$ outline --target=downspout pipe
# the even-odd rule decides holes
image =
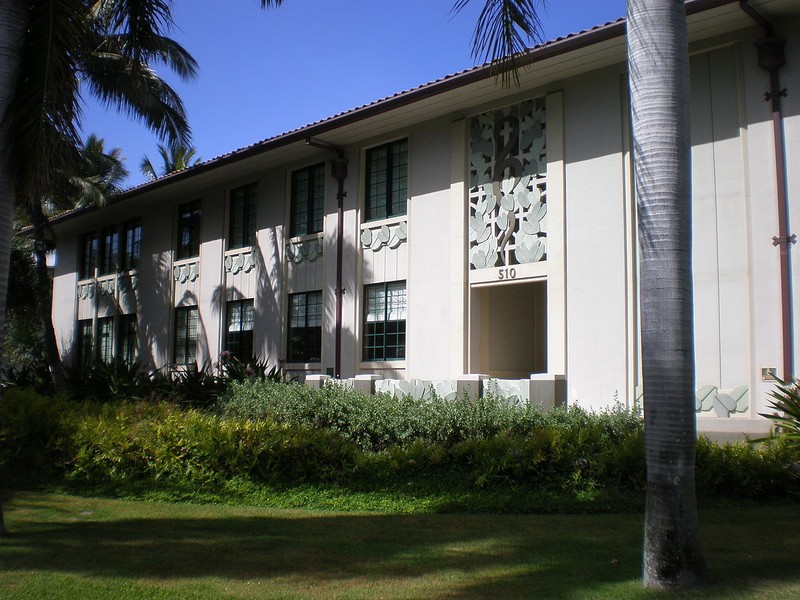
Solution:
[[[740,0],[741,9],[765,30],[765,36],[754,43],[758,51],[759,66],[768,72],[770,77],[770,90],[765,95],[765,100],[771,103],[777,195],[778,235],[772,238],[773,245],[779,248],[781,293],[783,365],[781,378],[787,382],[794,374],[793,320],[790,247],[796,243],[798,236],[789,233],[789,205],[786,175],[786,155],[781,97],[787,96],[787,90],[780,87],[779,70],[785,63],[785,39],[776,36],[774,28],[770,22],[745,0]]]
[[[348,162],[343,149],[332,144],[308,137],[304,142],[309,145],[336,153],[336,158],[330,159],[331,174],[337,181],[337,230],[335,308],[335,341],[334,378],[341,379],[342,373],[341,364],[343,297],[345,291],[343,285],[343,245],[344,241],[343,234],[344,223],[343,212],[343,203],[347,193],[344,189],[344,182],[347,176],[347,168]]]

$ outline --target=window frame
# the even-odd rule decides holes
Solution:
[[[130,366],[138,360],[138,321],[136,313],[118,315],[117,330],[116,356],[118,361]]]
[[[317,290],[288,294],[288,311],[286,357],[288,363],[320,363],[322,352],[322,331],[324,316],[324,307],[322,291]],[[293,301],[302,299],[302,314],[295,314],[295,307],[301,307]],[[309,306],[318,306],[318,311],[309,314]],[[303,324],[293,325],[296,319],[301,319]],[[309,299],[314,299],[313,303],[309,303]]]
[[[290,179],[290,216],[289,231],[290,237],[294,237],[322,233],[324,226],[324,211],[326,187],[326,170],[325,163],[318,163],[313,165],[292,171]],[[301,177],[305,178],[306,184],[305,188],[301,188]]]
[[[362,321],[362,362],[387,362],[402,361],[406,359],[407,288],[406,280],[395,281],[370,284],[364,286]],[[380,320],[370,320],[372,306],[370,300],[370,295],[371,291],[381,291],[380,300],[383,314]],[[403,289],[402,302],[399,306],[396,299],[392,297],[391,293]],[[390,313],[399,308],[402,312],[402,319],[389,319]],[[389,343],[393,338],[395,343]]]
[[[103,228],[101,233],[99,247],[98,276],[111,275],[117,272],[119,263],[120,237],[118,225],[114,225]]]
[[[114,332],[114,316],[97,317],[95,348],[95,359],[98,364],[103,364],[108,365],[114,362],[115,339]]]
[[[200,245],[200,233],[202,214],[201,199],[194,200],[180,204],[178,208],[178,220],[176,250],[176,260],[185,260],[199,257]]]
[[[74,364],[79,367],[84,368],[92,364],[94,357],[94,326],[93,319],[77,319],[75,349],[75,357]]]
[[[81,240],[81,248],[79,270],[80,280],[91,279],[95,277],[100,258],[100,236],[97,231],[91,231],[82,235]]]
[[[199,319],[198,307],[196,306],[176,307],[174,317],[173,354],[173,365],[184,367],[197,367],[197,346]],[[179,348],[183,347],[182,355],[179,358]]]
[[[226,310],[223,349],[242,362],[247,362],[254,358],[254,336],[255,314],[253,299],[230,300],[226,304]],[[231,330],[233,312],[239,310],[238,321],[239,330]],[[249,318],[245,318],[245,311],[250,313]],[[249,324],[249,329],[244,329],[245,324]],[[249,352],[245,351],[249,348]]]
[[[408,195],[408,185],[409,147],[408,138],[404,138],[367,149],[365,153],[364,205],[365,211],[365,222],[387,219],[407,215]],[[382,152],[386,152],[386,164],[385,169],[377,169],[377,164],[381,159],[378,155]],[[384,179],[373,182],[374,178],[383,171],[386,175]],[[379,202],[382,197],[383,201]]]
[[[141,220],[137,218],[126,221],[122,227],[120,254],[119,262],[122,271],[132,271],[138,268],[141,257],[141,251],[142,235]]]
[[[255,245],[257,226],[257,198],[258,190],[256,182],[230,189],[229,199],[228,250],[235,250]]]

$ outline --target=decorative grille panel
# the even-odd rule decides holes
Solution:
[[[471,270],[532,263],[547,260],[546,197],[547,177],[546,123],[545,100],[541,98],[523,102],[517,105],[479,115],[470,120],[469,260]]]

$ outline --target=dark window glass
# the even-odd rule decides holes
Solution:
[[[92,232],[84,235],[82,239],[82,248],[80,270],[80,275],[81,279],[87,279],[95,277],[95,270],[97,266],[100,241],[97,232]]]
[[[105,275],[116,272],[119,260],[119,230],[117,226],[113,226],[104,229],[102,234],[101,255],[99,267],[99,275]]]
[[[141,252],[141,239],[142,237],[140,220],[136,220],[128,221],[124,226],[124,239],[123,243],[121,264],[122,270],[132,270],[138,268]]]
[[[407,198],[407,182],[408,148],[407,140],[400,140],[368,150],[366,154],[366,221],[381,219],[406,214]]]
[[[84,367],[87,366],[92,362],[93,356],[92,348],[93,344],[93,324],[91,319],[79,320],[77,326],[77,335],[75,348],[76,354],[75,365]]]
[[[198,311],[197,307],[183,307],[175,309],[175,333],[174,364],[182,366],[196,366],[196,359],[198,324]]]
[[[180,205],[178,219],[178,237],[177,260],[195,257],[199,255],[199,249],[201,210],[200,200],[193,201]]]
[[[119,316],[117,358],[129,366],[137,360],[138,353],[137,348],[137,314],[126,314]]]
[[[227,303],[227,311],[225,341],[225,350],[229,352],[235,357],[243,361],[249,361],[253,356],[253,342],[254,308],[253,299],[247,300],[231,301]]]
[[[319,164],[292,172],[291,193],[291,214],[290,235],[295,236],[316,233],[322,231],[323,223],[325,168],[324,164]]]
[[[256,183],[230,190],[230,215],[228,249],[235,249],[253,245],[255,241],[256,223],[256,194],[257,190]]]
[[[321,358],[322,314],[322,295],[321,291],[292,294],[289,297],[289,323],[287,357],[290,362],[319,362]]]
[[[110,364],[113,360],[113,317],[97,318],[97,361],[104,364]]]
[[[405,358],[406,306],[406,285],[404,281],[365,286],[364,301],[364,335],[363,360],[397,360]]]

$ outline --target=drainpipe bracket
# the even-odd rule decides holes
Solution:
[[[773,246],[778,246],[784,244],[797,244],[797,234],[793,234],[784,238],[779,238],[778,236],[774,236],[772,239]]]
[[[788,92],[787,88],[784,87],[776,94],[780,97],[788,97]],[[773,97],[773,93],[771,92],[765,92],[764,97],[765,101],[770,101]]]

